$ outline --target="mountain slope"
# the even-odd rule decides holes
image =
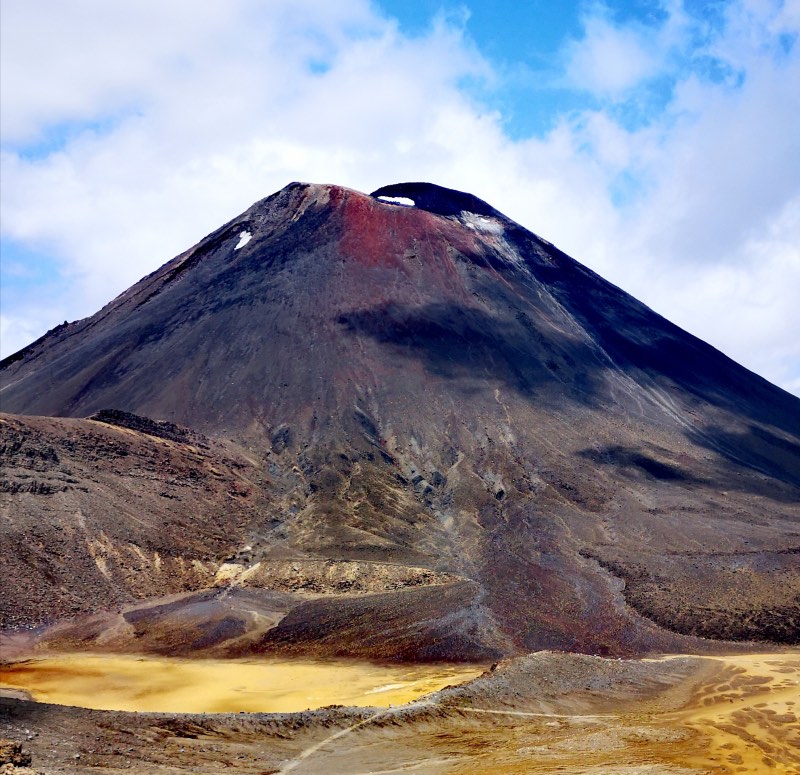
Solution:
[[[507,653],[549,647],[617,653],[702,647],[675,634],[798,641],[800,602],[800,402],[675,326],[475,197],[425,183],[387,185],[370,196],[336,186],[293,184],[260,202],[124,293],[91,318],[59,328],[2,363],[0,402],[7,413],[81,418],[109,408],[178,424],[242,450],[262,508],[228,530],[225,551],[217,550],[216,562],[233,559],[243,572],[291,558],[390,564],[444,572],[468,585],[442,603],[411,603],[386,590],[355,600],[325,596],[252,641],[250,647],[354,653],[375,620],[389,633],[416,627],[414,638],[396,641],[396,654],[439,657]],[[17,495],[6,506],[14,524]],[[199,512],[200,529],[214,514]],[[424,622],[452,619],[432,629]]]

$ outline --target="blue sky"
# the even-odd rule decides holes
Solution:
[[[777,384],[800,395],[800,50],[800,0],[643,0],[636,2],[455,2],[380,0],[231,0],[225,3],[143,0],[4,0],[0,8],[0,168],[0,347],[7,356],[54,325],[91,314],[118,293],[260,198],[296,179],[339,183],[364,191],[401,180],[422,179],[472,191],[673,320]]]

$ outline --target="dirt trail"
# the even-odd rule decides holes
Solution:
[[[603,719],[618,718],[618,716],[609,714],[599,715],[595,714],[587,715],[563,714],[553,713],[537,713],[521,711],[472,708],[461,708],[462,712],[491,714],[500,715],[539,718],[567,719],[583,721],[598,721]]]
[[[310,746],[299,753],[296,757],[285,764],[279,771],[280,775],[295,770],[302,762],[322,749],[327,745],[345,736],[387,714],[391,712],[386,710],[378,712],[327,737],[318,743]]]

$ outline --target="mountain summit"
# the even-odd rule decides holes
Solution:
[[[413,659],[480,659],[547,648],[616,654],[708,649],[707,639],[798,641],[800,634],[800,400],[749,372],[472,195],[425,183],[392,184],[367,195],[335,185],[292,184],[252,207],[126,291],[92,317],[57,328],[0,364],[1,398],[5,421],[6,513],[0,572],[21,580],[20,594],[0,602],[4,625],[53,623],[64,617],[125,608],[128,624],[147,621],[154,649],[175,647],[177,621],[192,620],[196,639],[183,635],[186,649],[364,655]],[[141,601],[172,592],[187,593],[182,603],[135,608]]]

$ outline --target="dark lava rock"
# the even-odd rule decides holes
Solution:
[[[191,443],[198,441],[198,434],[194,433],[171,422],[165,421],[157,421],[128,412],[111,409],[105,409],[94,414],[89,419],[134,430],[154,436],[182,443]]]

